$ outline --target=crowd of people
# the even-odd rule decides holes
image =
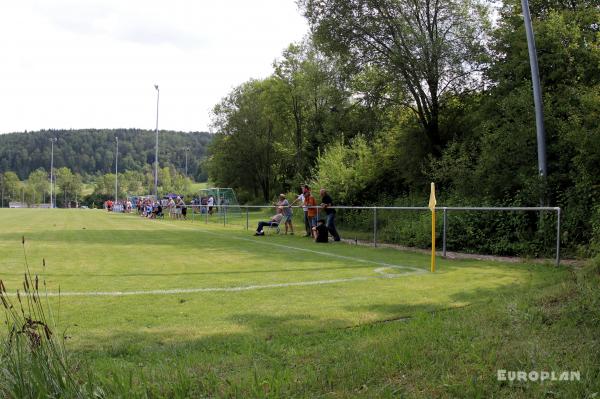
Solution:
[[[132,209],[132,203],[130,200],[120,201],[116,201],[108,200],[104,202],[103,207],[109,212],[118,212],[131,213]]]
[[[294,228],[292,219],[293,213],[292,209],[297,203],[302,207],[305,232],[304,236],[313,238],[317,242],[328,242],[330,234],[335,242],[341,240],[335,225],[335,219],[336,211],[333,207],[333,199],[324,188],[319,189],[320,202],[313,196],[309,185],[303,185],[298,196],[290,203],[287,199],[285,194],[280,194],[278,200],[274,204],[277,213],[269,220],[259,222],[256,230],[255,235],[260,236],[264,235],[264,227],[275,227],[279,231],[282,223],[284,227],[284,234],[294,234]],[[139,216],[151,219],[163,218],[166,214],[170,219],[187,220],[187,205],[181,196],[158,199],[140,197],[135,200],[135,208]],[[133,205],[130,199],[123,201],[115,201],[109,200],[104,203],[104,208],[109,212],[121,212],[128,213],[132,212]],[[215,200],[213,196],[208,196],[192,202],[192,206],[198,205],[201,213],[213,214],[215,207]],[[325,218],[318,218],[324,214]]]
[[[138,215],[151,219],[162,218],[167,214],[169,218],[178,220],[180,219],[187,220],[187,206],[184,201],[179,195],[175,198],[171,197],[163,199],[159,201],[151,198],[138,198],[136,202],[136,207]]]
[[[285,194],[280,194],[279,201],[274,204],[276,207],[276,213],[269,221],[259,221],[255,234],[257,236],[265,235],[263,229],[266,227],[279,227],[283,222],[285,227],[285,234],[294,234],[294,230],[292,220],[292,207],[296,204],[301,204],[303,209],[304,217],[305,237],[311,237],[317,242],[328,242],[330,234],[336,242],[342,240],[335,226],[335,216],[336,212],[333,206],[333,199],[323,187],[319,192],[321,199],[318,205],[316,199],[312,194],[309,185],[302,185],[300,193],[295,200],[291,203],[287,200]],[[325,214],[325,219],[318,219],[321,209]]]

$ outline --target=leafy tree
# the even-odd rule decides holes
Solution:
[[[345,108],[348,95],[344,88],[344,80],[333,59],[327,58],[315,48],[311,41],[290,45],[282,54],[282,58],[274,63],[274,78],[281,82],[280,88],[282,92],[279,97],[284,101],[283,113],[278,116],[283,120],[289,118],[286,124],[293,127],[293,136],[296,153],[295,157],[296,171],[300,178],[304,177],[316,159],[315,155],[318,149],[336,138],[339,134],[342,127],[337,123],[332,123],[337,116],[333,111]]]
[[[357,136],[349,146],[345,146],[341,141],[330,145],[324,153],[317,158],[317,163],[316,168],[318,172],[311,184],[316,187],[324,187],[334,195],[340,203],[346,204],[353,203],[356,198],[364,193],[369,187],[374,179],[375,174],[378,173],[377,160],[373,155],[372,150],[363,136]]]
[[[114,172],[115,135],[119,137],[119,172],[130,170],[142,171],[146,165],[154,163],[155,139],[155,132],[131,129],[113,129],[111,130],[46,130],[35,132],[4,134],[0,136],[0,172],[13,171],[23,180],[32,172],[39,168],[49,169],[51,160],[50,138],[54,136],[58,139],[54,146],[54,164],[56,168],[67,167],[74,173],[86,176],[102,173]],[[189,133],[160,131],[159,157],[160,167],[169,166],[181,171],[185,170],[185,156],[183,149],[189,146],[188,169],[195,171],[206,155],[206,146],[211,140],[212,136],[207,133]]]
[[[271,78],[263,80],[252,80],[235,89],[214,108],[214,125],[218,132],[210,148],[211,155],[206,165],[212,180],[218,185],[239,188],[251,193],[256,197],[261,196],[267,202],[276,182],[280,182],[293,173],[294,169],[291,161],[294,156],[293,145],[287,132],[286,121],[278,116],[282,114],[281,87],[281,81]]]
[[[416,114],[435,153],[439,154],[444,143],[439,131],[440,110],[446,93],[460,92],[477,87],[481,81],[478,71],[485,60],[487,32],[489,28],[487,9],[481,0],[455,0],[441,1],[419,0],[301,0],[300,5],[309,21],[316,42],[328,53],[338,54],[360,70],[374,66],[385,72],[395,84],[401,86],[405,95],[397,99]]]
[[[81,198],[81,192],[83,187],[81,175],[77,174],[73,174],[69,168],[61,167],[56,170],[56,182],[57,188],[61,193],[60,197],[57,195],[58,198],[62,197],[60,205],[64,207],[69,206],[73,201],[78,202]]]
[[[28,195],[30,204],[45,203],[46,199],[46,193],[49,193],[50,187],[48,173],[42,168],[40,168],[30,173],[27,179]]]
[[[531,5],[538,52],[545,113],[548,156],[548,175],[547,186],[541,186],[537,176],[537,165],[535,123],[527,48],[519,1],[505,2],[492,45],[494,60],[488,72],[488,78],[494,83],[490,90],[481,96],[481,101],[463,134],[455,138],[440,160],[432,162],[432,178],[453,188],[456,196],[465,200],[512,205],[538,205],[541,192],[546,195],[550,204],[564,207],[562,224],[564,243],[572,248],[578,243],[589,242],[592,228],[592,205],[600,195],[600,177],[596,171],[600,169],[600,130],[598,123],[600,104],[600,50],[597,22],[600,18],[599,8],[591,2],[534,1]]]
[[[0,174],[1,180],[0,179],[1,186],[2,200],[3,206],[8,206],[8,201],[17,199],[20,181],[16,173],[9,171],[1,175]]]

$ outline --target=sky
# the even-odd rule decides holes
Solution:
[[[160,90],[158,129],[185,131],[210,131],[210,110],[235,87],[252,78],[263,78],[271,74],[273,62],[290,43],[300,41],[308,32],[307,23],[298,10],[294,0],[143,0],[20,0],[0,2],[0,133],[31,131],[45,129],[124,128],[155,129],[157,98],[156,83]]]

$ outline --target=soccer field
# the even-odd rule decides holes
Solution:
[[[24,267],[24,254],[20,239],[24,235],[26,255],[31,269],[45,279],[50,302],[61,329],[71,337],[67,345],[102,371],[139,366],[165,368],[164,361],[181,362],[214,374],[214,389],[228,379],[241,383],[256,373],[273,373],[271,362],[260,364],[271,356],[268,349],[257,350],[255,345],[282,336],[285,352],[300,345],[297,341],[316,334],[337,335],[357,326],[374,325],[385,320],[420,319],[424,315],[486,303],[509,292],[527,290],[560,280],[564,271],[546,266],[475,261],[438,260],[437,272],[429,273],[429,257],[423,254],[339,243],[319,244],[300,236],[272,235],[254,237],[251,230],[188,221],[150,220],[131,215],[111,214],[98,210],[0,210],[3,229],[0,234],[0,277],[10,293],[21,286]],[[238,364],[253,365],[254,372],[236,370]],[[329,344],[323,351],[334,350],[335,344]],[[47,263],[43,271],[42,258]]]
[[[53,296],[61,292],[61,322],[70,327],[76,342],[110,338],[117,334],[145,331],[174,340],[217,333],[230,333],[256,329],[268,331],[295,331],[299,328],[308,330],[347,326],[413,315],[417,311],[463,306],[469,303],[474,293],[520,282],[530,278],[528,268],[478,262],[439,261],[437,273],[429,273],[429,258],[425,255],[337,243],[317,244],[305,237],[278,235],[254,237],[251,231],[180,221],[154,221],[132,216],[93,210],[9,210],[1,214],[5,224],[0,241],[1,275],[8,289],[21,287],[24,259],[20,236],[25,236],[27,257],[33,271],[45,277],[49,294]],[[46,271],[41,270],[42,257],[46,262]],[[81,337],[78,330],[87,332]]]

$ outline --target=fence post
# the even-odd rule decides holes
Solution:
[[[560,264],[560,227],[561,209],[557,207],[557,226],[556,247],[556,266],[558,267]]]
[[[447,210],[445,207],[443,210],[443,250],[442,257],[446,258],[446,239],[447,219]]]
[[[246,207],[246,230],[250,229],[249,228],[249,209],[250,208]]]
[[[374,208],[374,231],[373,235],[374,247],[377,247],[377,208]]]
[[[221,206],[223,217],[223,225],[225,228],[226,224],[226,216],[227,208],[222,206],[221,204]]]

